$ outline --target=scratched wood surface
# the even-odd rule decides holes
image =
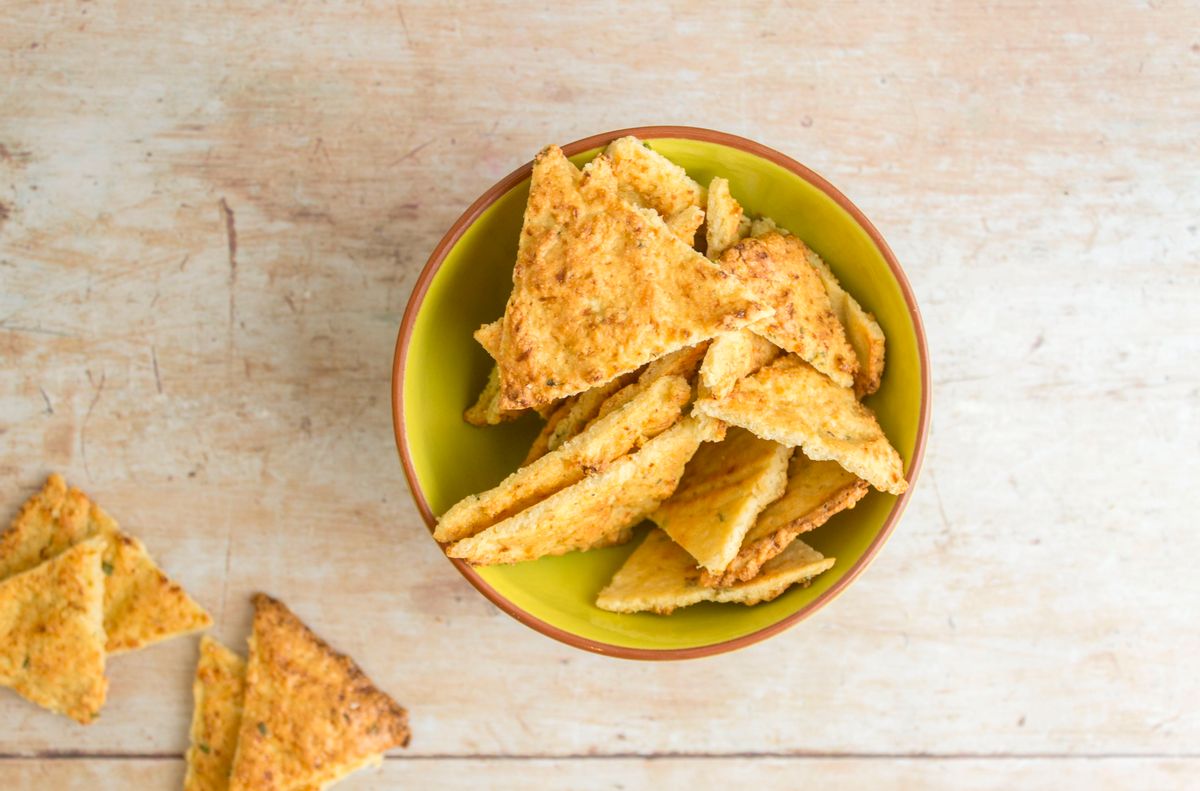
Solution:
[[[818,779],[832,786],[1182,788],[1200,771],[1200,576],[1195,494],[1200,455],[1200,8],[1194,3],[807,3],[661,3],[615,11],[607,3],[514,5],[449,12],[432,3],[13,2],[0,6],[0,516],[5,520],[53,469],[93,494],[215,615],[215,636],[239,645],[248,631],[252,591],[273,591],[412,710],[413,746],[345,787],[709,786],[756,776],[765,787]],[[479,597],[438,553],[410,502],[391,437],[388,379],[395,332],[412,283],[432,245],[471,199],[546,143],[640,123],[689,123],[747,135],[796,157],[837,183],[878,225],[910,275],[927,324],[934,373],[934,419],[924,474],[900,529],[868,573],[835,603],[795,630],[739,653],[678,665],[637,664],[582,654],[521,627]],[[181,781],[196,640],[188,638],[112,660],[110,701],[99,722],[85,729],[0,693],[0,788],[176,788]]]

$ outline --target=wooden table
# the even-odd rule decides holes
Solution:
[[[1200,773],[1200,532],[1195,515],[1200,468],[1200,8],[1194,3],[1069,2],[864,4],[676,3],[612,10],[608,3],[536,4],[453,14],[432,3],[9,2],[0,9],[0,510],[9,515],[55,469],[95,496],[215,615],[214,636],[242,646],[254,590],[274,592],[412,710],[413,746],[343,788],[924,787],[1185,788]],[[682,664],[641,664],[582,654],[516,624],[478,596],[441,556],[411,505],[392,439],[388,382],[395,332],[413,281],[436,240],[473,197],[547,143],[638,123],[688,123],[747,135],[794,156],[836,182],[882,229],[911,278],[927,322],[936,395],[925,471],[903,523],[870,571],[832,606],[785,635],[732,655]],[[111,698],[99,722],[86,729],[0,693],[0,789],[178,788],[182,777],[196,639],[185,638],[111,661]]]

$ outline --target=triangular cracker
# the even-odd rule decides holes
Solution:
[[[190,735],[190,746],[186,754],[187,770],[183,791],[225,791],[228,787],[241,721],[244,698],[246,663],[242,658],[212,638],[205,636],[200,640],[200,654],[193,684],[194,709]]]
[[[730,192],[728,179],[716,177],[711,180],[707,195],[706,228],[707,256],[716,261],[729,247],[738,242],[741,237],[741,227],[744,216],[742,208]]]
[[[104,623],[107,635],[107,651],[112,654],[132,650],[175,636],[203,629],[211,625],[210,616],[158,568],[140,541],[121,532],[115,520],[77,489],[68,489],[60,475],[52,474],[40,492],[27,501],[7,532],[0,537],[0,579],[25,570],[60,553],[81,540],[95,536],[105,538],[103,568],[106,576],[104,595]]]
[[[648,147],[635,137],[628,136],[614,141],[607,147],[605,154],[613,162],[613,170],[622,198],[634,205],[651,208],[666,219],[694,207],[699,209],[702,205],[703,190],[700,185],[689,177],[684,169]]]
[[[853,296],[844,290],[827,264],[809,248],[806,253],[810,263],[821,278],[829,296],[832,309],[845,330],[846,336],[854,351],[859,365],[854,380],[855,393],[860,399],[878,390],[881,383],[885,359],[885,337],[882,329],[872,314],[863,309]]]
[[[706,394],[718,398],[726,396],[737,381],[753,373],[780,355],[782,350],[767,339],[748,330],[740,330],[735,332],[723,334],[713,339],[709,346],[700,369],[700,381],[706,390]]]
[[[484,324],[474,332],[473,336],[494,360],[498,360],[500,353],[503,330],[503,319],[501,318],[489,324]]]
[[[479,565],[522,562],[548,555],[558,555],[592,546],[609,534],[616,533],[639,523],[675,490],[687,462],[707,435],[694,418],[686,418],[648,442],[638,451],[613,462],[604,471],[564,489],[520,513],[449,547],[446,554]]]
[[[797,582],[805,582],[834,565],[834,558],[825,558],[802,542],[796,540],[788,550],[768,563],[759,578],[725,588],[709,588],[699,584],[700,571],[696,567],[693,558],[660,529],[650,531],[598,596],[596,603],[599,608],[614,612],[629,613],[646,611],[666,615],[679,608],[707,601],[750,605],[773,599]]]
[[[721,267],[747,284],[761,301],[775,309],[774,315],[753,324],[750,328],[784,349],[796,353],[838,384],[849,388],[853,383],[858,361],[843,329],[833,312],[828,294],[820,277],[807,258],[807,247],[795,236],[771,232],[763,236],[744,239],[727,250],[720,259]]]
[[[498,357],[502,384],[501,409],[513,409],[542,404],[559,397],[577,393],[637,368],[667,353],[741,327],[770,314],[740,281],[731,277],[671,233],[660,216],[647,209],[637,209],[619,197],[610,159],[601,154],[580,173],[554,145],[537,156],[513,277],[515,283],[504,313]]]
[[[288,791],[310,785],[322,787],[379,758],[389,749],[407,745],[410,734],[405,710],[371,683],[352,659],[331,649],[280,602],[261,593],[254,596],[255,612],[246,677],[246,693],[230,785],[231,791]]]
[[[726,586],[755,577],[764,563],[782,552],[801,534],[819,527],[840,511],[853,508],[869,489],[868,484],[832,461],[813,461],[801,453],[795,453],[789,465],[787,487],[784,495],[767,506],[747,533],[737,554],[722,574],[713,575],[706,571],[701,575],[701,584],[712,587]]]
[[[466,497],[451,508],[441,517],[433,535],[438,541],[447,542],[463,539],[518,513],[562,489],[602,470],[615,460],[636,449],[674,423],[691,394],[690,387],[680,377],[666,377],[659,380],[639,397],[595,423],[580,435],[568,441],[558,449],[519,469],[490,491]]]
[[[552,411],[547,415],[546,420],[538,434],[535,438],[520,466],[527,466],[548,453],[550,439],[555,433],[559,425],[568,418],[578,396],[569,396],[560,400]]]
[[[787,481],[787,467],[791,449],[773,441],[760,439],[749,431],[737,428],[729,430],[723,442],[704,444],[689,462],[678,488],[649,518],[696,559],[699,564],[710,572],[721,573],[738,553],[745,535],[765,507],[784,493]]]
[[[835,460],[847,470],[864,479],[880,490],[901,495],[908,487],[903,472],[903,461],[888,441],[872,412],[856,400],[852,390],[838,386],[797,357],[789,354],[738,382],[728,396],[722,399],[710,398],[697,401],[693,408],[698,412],[745,428],[766,439],[801,448],[813,460]]]
[[[105,654],[105,635],[103,627],[103,601],[104,579],[102,568],[103,540],[94,538],[75,545],[48,561],[0,582],[0,685],[11,687],[30,701],[87,725],[97,716],[106,698],[107,682],[104,676]]]

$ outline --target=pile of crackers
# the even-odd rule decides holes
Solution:
[[[902,460],[862,399],[879,389],[883,377],[886,339],[878,323],[840,284],[830,268],[804,242],[766,217],[749,218],[720,176],[703,188],[681,168],[632,136],[616,140],[580,170],[554,145],[535,158],[510,295],[503,317],[474,333],[496,364],[481,395],[463,416],[474,425],[494,425],[534,410],[546,420],[520,469],[489,491],[467,497],[442,514],[434,533],[449,555],[477,565],[512,563],[624,543],[646,518],[656,524],[598,597],[597,606],[611,611],[662,613],[703,601],[752,604],[773,599],[794,584],[805,584],[835,563],[797,538],[862,499],[870,487],[896,496],[908,489]]]
[[[26,502],[7,532],[0,536],[0,685],[9,686],[34,703],[87,725],[97,717],[107,696],[106,657],[135,650],[169,638],[211,626],[211,616],[160,570],[139,540],[121,531],[116,521],[77,489],[69,488],[58,474],[51,475],[43,489]]]

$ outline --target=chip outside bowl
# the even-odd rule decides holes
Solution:
[[[725,176],[749,215],[769,215],[804,239],[827,261],[848,291],[876,316],[888,337],[887,364],[881,389],[866,400],[905,461],[909,490],[899,498],[872,491],[856,508],[838,515],[802,539],[838,562],[806,588],[793,588],[774,601],[754,606],[703,604],[666,616],[613,614],[594,607],[594,597],[640,540],[618,547],[506,566],[476,569],[458,559],[449,559],[475,588],[499,608],[531,628],[575,647],[605,655],[646,660],[695,658],[734,650],[770,637],[799,622],[839,595],[867,566],[893,531],[914,489],[922,461],[930,413],[930,377],[924,328],[910,285],[886,242],[861,212],[827,181],[789,157],[752,141],[725,133],[692,127],[658,126],[618,130],[585,138],[562,148],[579,165],[616,137],[635,135],[680,165],[704,185],[714,175]],[[400,327],[393,363],[392,408],[397,446],[414,501],[431,532],[438,515],[463,496],[492,487],[517,467],[540,424],[532,417],[486,429],[470,426],[460,417],[484,383],[492,362],[471,336],[473,329],[500,316],[508,295],[532,163],[527,163],[492,186],[463,213],[433,250],[413,290]]]

